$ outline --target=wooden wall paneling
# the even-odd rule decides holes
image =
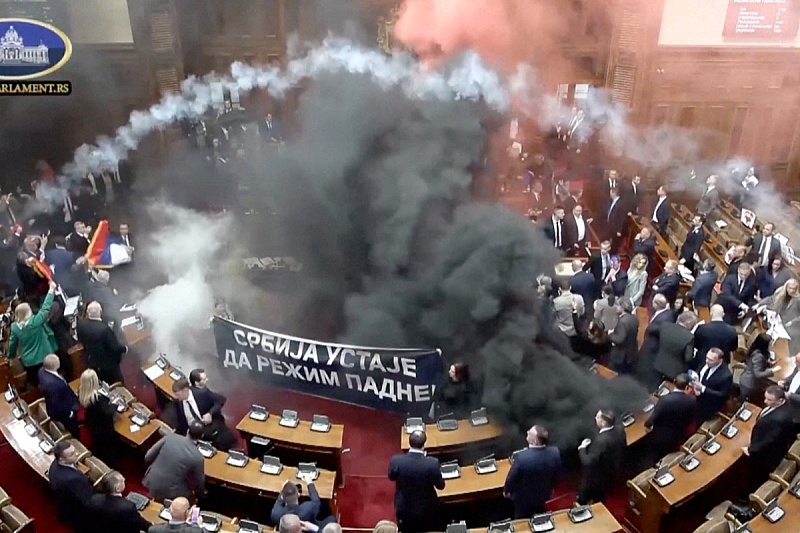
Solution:
[[[697,111],[697,106],[684,106],[680,108],[677,117],[676,123],[675,125],[682,128],[690,129],[694,127],[696,119]]]
[[[733,154],[738,152],[740,147],[744,125],[744,123],[748,113],[748,108],[744,106],[737,106],[734,111],[730,142],[728,153]]]
[[[673,105],[668,103],[660,103],[653,106],[649,123],[656,126],[669,124],[673,111]]]
[[[733,117],[733,110],[731,106],[713,104],[704,106],[701,119],[698,124],[705,132],[701,154],[702,159],[711,159],[724,158],[727,154],[728,147],[730,143],[731,126]]]
[[[793,140],[796,134],[799,108],[790,108],[782,110],[775,118],[774,128],[772,133],[773,137],[772,151],[769,158],[774,161],[788,162],[790,158]]]

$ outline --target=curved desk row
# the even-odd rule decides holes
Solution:
[[[591,505],[593,517],[589,520],[579,523],[573,523],[569,517],[566,510],[557,511],[552,513],[553,522],[555,527],[549,532],[556,533],[615,533],[624,529],[622,527],[607,508],[601,502]],[[513,532],[527,532],[531,530],[528,520],[513,520]],[[474,529],[468,529],[469,533],[487,533],[487,528],[476,528]]]
[[[140,511],[141,515],[152,524],[162,524],[167,522],[158,515],[162,509],[162,505],[151,500],[149,504],[145,508]],[[219,531],[225,533],[237,533],[239,520],[236,518],[226,520],[222,520],[220,526]],[[269,533],[274,531],[273,528],[261,525],[261,529],[262,533]],[[203,511],[201,508],[201,514]]]
[[[488,424],[473,427],[469,420],[458,420],[458,429],[441,431],[436,424],[429,424],[425,425],[426,440],[425,449],[430,455],[436,455],[455,452],[468,447],[472,448],[481,443],[488,443],[500,437],[503,433],[503,427],[490,420]],[[401,437],[400,442],[402,450],[409,450],[409,435],[403,426],[401,430]]]

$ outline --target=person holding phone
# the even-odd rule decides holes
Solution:
[[[297,515],[301,521],[312,524],[318,528],[322,527],[336,519],[331,515],[322,519],[318,519],[321,507],[321,501],[311,474],[301,474],[301,480],[306,484],[308,492],[308,500],[302,503],[298,502],[302,491],[302,485],[294,483],[288,479],[284,482],[279,496],[272,509],[270,518],[272,523],[277,526],[285,514],[292,514]]]
[[[198,507],[192,507],[187,499],[183,497],[178,497],[173,500],[169,506],[170,519],[168,523],[158,524],[150,526],[147,533],[203,533],[202,522],[202,518]]]

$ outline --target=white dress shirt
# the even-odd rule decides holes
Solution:
[[[574,216],[576,224],[577,231],[578,241],[584,240],[586,232],[586,227],[585,222],[582,216]]]
[[[188,399],[185,401],[181,401],[182,405],[188,426],[194,421],[197,421],[198,423],[202,423],[201,419],[196,417],[201,415],[198,407],[191,391],[190,391]],[[193,414],[197,412],[197,416]]]
[[[800,372],[798,372],[794,377],[789,385],[788,392],[793,394],[797,394],[798,393],[798,389],[800,389]]]
[[[666,200],[666,197],[660,197],[655,207],[652,219],[655,222],[660,222],[657,216],[657,212],[662,203]]]

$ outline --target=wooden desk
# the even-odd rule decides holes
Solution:
[[[302,451],[304,455],[321,454],[332,458],[337,473],[342,473],[341,460],[341,452],[343,444],[343,436],[344,426],[340,424],[332,424],[329,432],[323,432],[311,431],[311,422],[301,420],[296,428],[290,428],[279,425],[280,416],[273,413],[264,421],[258,421],[251,418],[247,415],[237,424],[236,429],[246,436],[248,441],[250,436],[258,436],[270,439],[276,447]],[[305,460],[311,460],[310,456]]]
[[[255,459],[250,459],[245,467],[237,467],[226,464],[228,454],[224,452],[218,452],[211,458],[205,458],[205,475],[208,480],[231,489],[256,493],[260,496],[265,496],[273,499],[277,498],[286,479],[304,486],[302,494],[307,496],[308,492],[304,482],[296,478],[296,467],[285,466],[280,475],[270,475],[260,472],[262,461]],[[319,478],[314,482],[321,499],[334,499],[336,473],[328,470],[320,470]]]
[[[161,524],[166,522],[159,515],[163,505],[151,500],[147,507],[140,511],[141,516],[147,520],[152,524]],[[219,531],[227,533],[236,533],[238,530],[238,523],[239,519],[234,518],[229,521],[222,522]],[[274,528],[261,525],[262,532],[266,533],[274,531]],[[204,511],[201,507],[201,513]]]
[[[500,437],[503,433],[503,428],[491,420],[484,426],[472,426],[468,420],[459,420],[458,429],[450,431],[440,431],[435,424],[429,424],[425,426],[426,440],[425,448],[429,454],[434,455],[453,452],[467,447],[474,448],[477,443],[487,443]],[[403,450],[409,450],[409,435],[405,432],[405,428],[401,428],[401,438],[400,443]]]
[[[654,480],[650,480],[651,490],[644,502],[641,512],[643,531],[660,531],[662,518],[675,508],[687,502],[697,494],[709,487],[734,465],[743,455],[741,448],[749,444],[751,433],[761,408],[748,403],[747,408],[753,413],[747,423],[738,419],[735,423],[739,430],[732,440],[720,435],[717,441],[723,446],[716,454],[710,455],[700,450],[696,457],[701,461],[700,465],[691,472],[686,471],[678,465],[671,469],[675,481],[665,487],[659,487]]]
[[[114,426],[115,431],[126,442],[136,447],[143,447],[155,434],[157,436],[158,426],[150,422],[146,425],[135,431],[131,431],[132,423],[128,417],[135,412],[130,406],[125,412],[119,413]],[[79,379],[75,379],[69,384],[73,391],[77,394],[79,386]]]
[[[143,330],[139,330],[136,324],[132,324],[124,327],[120,324],[120,327],[125,337],[126,344],[129,346],[135,346],[142,343],[150,338],[150,328],[145,322],[145,326]],[[120,313],[120,321],[136,316],[136,312]]]
[[[800,500],[786,491],[778,498],[778,503],[786,513],[782,519],[775,523],[772,523],[760,514],[748,523],[748,525],[752,533],[767,532],[784,533],[800,531]]]
[[[506,478],[511,467],[509,459],[497,460],[498,471],[490,474],[478,474],[472,464],[461,465],[461,478],[446,480],[445,489],[436,491],[441,503],[461,503],[474,501],[500,495],[504,486]]]
[[[618,373],[603,365],[599,364],[593,364],[592,370],[599,375],[607,379],[612,379],[617,377]]]
[[[12,412],[12,406],[0,396],[0,429],[8,442],[23,460],[30,465],[37,474],[46,479],[46,474],[54,458],[53,456],[42,451],[39,445],[41,434],[34,437],[30,437],[25,430],[26,419],[20,420],[15,419]]]
[[[776,356],[776,364],[781,367],[780,371],[774,374],[771,379],[777,383],[777,381],[787,379],[795,369],[796,363],[794,356],[789,350],[788,340],[784,339],[780,339],[773,344],[772,348]]]
[[[591,520],[578,524],[574,524],[569,518],[566,510],[557,511],[553,513],[553,520],[555,525],[555,529],[551,530],[555,533],[615,533],[623,529],[610,512],[602,503],[596,503],[591,506],[593,517]],[[514,520],[514,532],[525,532],[530,531],[529,520]],[[486,533],[488,528],[476,528],[467,530],[471,533]]]
[[[170,366],[163,370],[163,374],[154,379],[148,378],[153,383],[157,390],[169,399],[175,399],[175,395],[172,391],[172,386],[175,381],[169,375],[173,370],[177,370],[182,373],[183,372]],[[156,363],[152,361],[142,366],[141,369],[143,372],[152,367],[157,367]]]

